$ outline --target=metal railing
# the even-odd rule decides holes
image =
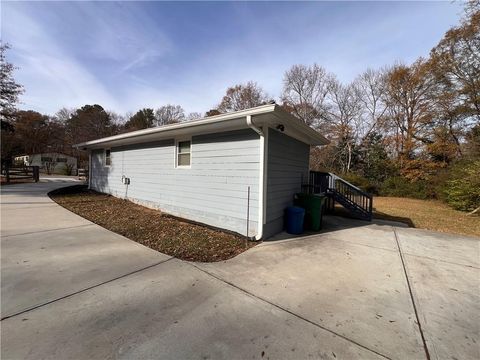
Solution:
[[[304,191],[311,193],[325,193],[331,200],[327,202],[326,207],[333,211],[335,202],[337,202],[354,214],[364,219],[371,220],[373,207],[373,199],[372,195],[365,192],[359,188],[334,174],[325,172],[310,171],[308,184],[304,185]]]

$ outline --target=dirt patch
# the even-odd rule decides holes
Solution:
[[[375,197],[373,202],[375,218],[405,222],[411,226],[416,228],[420,228],[442,232],[476,236],[480,236],[480,215],[467,215],[467,213],[455,210],[440,202],[435,200],[423,200],[406,198],[388,197]]]
[[[160,211],[147,208],[119,198],[89,190],[84,186],[79,185],[55,190],[49,194],[54,201],[69,210],[105,228],[160,252],[182,259],[191,261],[210,262],[225,260],[233,257],[256,245],[256,242],[248,241],[240,235],[197,224],[165,214]]]

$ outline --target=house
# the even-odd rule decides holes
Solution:
[[[130,200],[184,218],[240,233],[256,239],[265,239],[283,230],[284,209],[292,203],[294,193],[301,191],[302,182],[306,180],[309,172],[309,156],[310,146],[323,145],[329,142],[322,135],[274,104],[270,104],[249,109],[205,118],[199,120],[146,129],[77,144],[77,148],[89,151],[90,167],[89,188]]]
[[[50,152],[46,153],[40,153],[29,155],[16,156],[14,159],[15,164],[19,165],[32,166],[39,166],[44,172],[51,173],[63,174],[72,175],[77,173],[77,160],[75,157],[60,153],[54,152]]]

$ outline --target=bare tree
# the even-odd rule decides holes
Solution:
[[[111,119],[111,121],[114,127],[116,127],[116,131],[118,131],[121,126],[127,121],[128,121],[129,117],[125,117],[127,116],[115,112],[110,110],[111,111],[107,111]]]
[[[201,113],[197,112],[192,112],[188,114],[186,118],[187,121],[190,121],[199,119],[203,117]]]
[[[328,101],[329,99],[328,118],[331,124],[330,133],[337,150],[336,156],[340,164],[343,172],[351,171],[353,158],[354,148],[358,141],[362,121],[361,117],[362,111],[362,106],[361,99],[357,90],[353,84],[344,85],[336,79],[331,79],[329,86]]]
[[[381,122],[387,110],[387,105],[385,101],[386,81],[386,69],[374,70],[370,68],[356,78],[353,85],[358,93],[359,99],[363,108],[361,130],[360,128],[362,138],[367,138],[371,132],[375,130],[377,126],[381,126]]]
[[[178,105],[174,105],[168,104],[159,108],[155,112],[155,118],[156,126],[160,126],[170,124],[177,123],[185,120],[185,113],[183,108]]]
[[[249,83],[236,85],[227,89],[226,94],[217,108],[220,112],[228,112],[242,110],[258,106],[268,102],[268,97],[264,90],[255,82],[247,82]]]
[[[41,159],[41,163],[45,171],[48,175],[51,175],[54,171],[57,164],[58,154],[56,153],[47,153],[45,154],[49,156],[42,156]]]
[[[65,124],[75,112],[76,110],[77,109],[73,109],[64,107],[57,111],[57,112],[54,117],[56,120],[63,124]]]
[[[283,81],[283,87],[282,98],[284,105],[287,109],[291,109],[291,112],[307,124],[318,127],[326,120],[328,107],[326,101],[332,76],[322,67],[314,63],[312,66],[299,65],[295,65],[285,73]]]

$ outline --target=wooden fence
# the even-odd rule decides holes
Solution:
[[[89,175],[88,169],[79,168],[78,171],[78,177],[81,181],[82,180],[88,181]]]
[[[1,170],[1,175],[6,178],[6,183],[10,183],[13,180],[22,179],[32,179],[36,182],[40,181],[39,180],[39,166],[27,166],[17,167],[3,166]]]

